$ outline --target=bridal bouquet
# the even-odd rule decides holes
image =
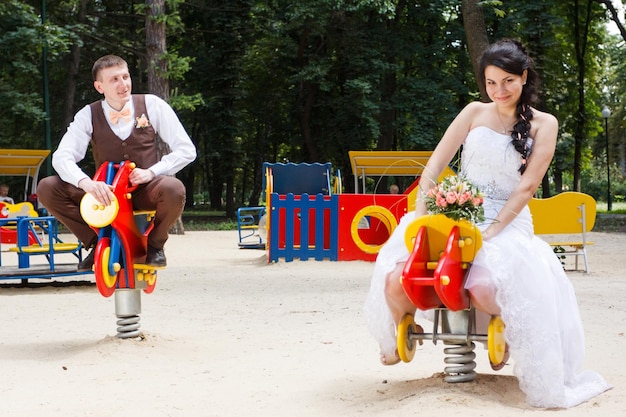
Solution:
[[[454,220],[466,220],[474,223],[478,223],[484,221],[483,195],[477,187],[462,177],[456,176],[447,176],[441,182],[427,192],[423,199],[430,214],[443,214]]]

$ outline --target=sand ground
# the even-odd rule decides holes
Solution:
[[[142,341],[117,339],[114,297],[104,298],[96,290],[92,275],[54,280],[62,285],[14,286],[11,281],[0,281],[0,383],[0,416],[214,416],[218,417],[263,416],[376,416],[465,415],[493,417],[556,413],[560,416],[617,416],[626,414],[626,343],[625,262],[626,234],[591,233],[590,273],[568,272],[575,287],[586,332],[587,366],[601,373],[615,388],[573,409],[554,411],[537,410],[527,406],[509,364],[500,373],[490,370],[485,349],[477,347],[477,380],[467,384],[443,383],[443,346],[427,342],[419,348],[412,363],[383,368],[378,362],[378,348],[366,330],[362,309],[374,264],[367,262],[296,261],[268,264],[264,250],[238,250],[237,232],[210,231],[171,236],[166,247],[169,266],[159,274],[155,292],[142,295],[141,327],[145,337]],[[2,253],[3,264],[12,254]]]

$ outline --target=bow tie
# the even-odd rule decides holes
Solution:
[[[109,112],[109,116],[112,124],[116,125],[121,117],[122,118],[127,122],[130,121],[130,116],[131,112],[130,109],[126,108],[121,111],[116,111],[112,110]]]

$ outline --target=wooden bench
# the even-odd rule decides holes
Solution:
[[[593,245],[593,242],[587,240],[587,235],[594,227],[596,216],[596,200],[589,195],[578,192],[564,192],[555,196],[544,199],[533,198],[528,204],[533,218],[535,235],[576,235],[576,239],[551,240],[547,242],[554,248],[562,249],[562,252],[555,252],[559,256],[575,256],[575,270],[578,270],[578,257],[583,256],[585,267],[585,272],[589,273],[589,268],[586,249],[588,245]]]

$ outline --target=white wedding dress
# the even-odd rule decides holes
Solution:
[[[496,300],[501,309],[501,316],[506,325],[505,335],[514,364],[514,372],[529,404],[536,407],[573,407],[609,389],[610,385],[596,372],[582,370],[584,359],[584,334],[574,290],[559,261],[549,245],[534,235],[531,215],[527,206],[503,231],[484,243],[476,256],[467,277],[466,288],[478,285],[485,285],[496,288]],[[477,127],[470,132],[465,141],[461,157],[461,175],[480,188],[486,197],[484,205],[486,221],[478,227],[485,231],[490,219],[494,219],[520,180],[518,169],[521,163],[521,156],[513,147],[510,136],[499,133],[485,127]],[[365,313],[370,331],[378,341],[383,352],[389,354],[396,350],[395,326],[384,296],[385,276],[393,270],[398,262],[405,262],[409,254],[404,242],[404,231],[415,215],[411,212],[406,214],[378,255],[365,307]]]

